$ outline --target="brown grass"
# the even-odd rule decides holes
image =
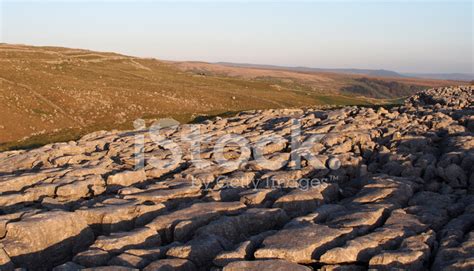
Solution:
[[[202,63],[175,63],[125,56],[113,53],[103,53],[77,49],[0,44],[0,150],[28,146],[31,140],[33,145],[60,140],[68,140],[93,130],[129,127],[133,119],[146,117],[150,118],[173,117],[183,122],[188,122],[199,116],[254,109],[312,106],[330,103],[339,104],[368,104],[383,103],[387,101],[343,95],[339,91],[340,87],[352,84],[353,76],[325,73],[314,74],[297,72],[223,67]],[[407,79],[402,82],[430,86],[447,83],[441,81]]]

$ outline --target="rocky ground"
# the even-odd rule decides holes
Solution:
[[[203,122],[200,127],[201,158],[214,164],[204,169],[191,162],[188,143],[182,136],[190,133],[189,125],[163,129],[166,139],[177,143],[155,144],[145,130],[124,132],[96,132],[74,142],[52,144],[33,150],[0,153],[0,270],[12,270],[19,267],[29,270],[231,270],[354,270],[399,268],[414,270],[474,270],[474,86],[431,89],[409,98],[403,106],[388,108],[347,107],[329,110],[308,109],[243,112],[232,118]],[[217,139],[226,134],[239,134],[253,144],[272,135],[280,135],[286,140],[265,145],[262,152],[270,160],[264,167],[253,159],[234,168],[225,167],[214,162],[212,149]],[[324,135],[320,141],[293,151],[290,137],[294,119],[299,119],[302,125],[301,140],[319,134]],[[308,159],[302,158],[302,168],[294,170],[294,163],[285,163],[293,153],[312,151],[324,166],[315,168]],[[183,150],[183,161],[164,168],[153,167],[152,159],[170,162],[172,148],[177,146]],[[144,137],[144,168],[136,169],[135,140]],[[232,158],[241,154],[237,146],[226,146],[225,157]],[[304,188],[300,182],[301,178],[322,180],[318,185]]]

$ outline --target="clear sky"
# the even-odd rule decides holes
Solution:
[[[1,15],[0,42],[36,45],[52,45],[115,52],[138,56],[172,60],[199,60],[213,62],[220,61],[328,68],[379,68],[395,70],[401,72],[473,72],[474,39],[473,32],[473,1],[399,1],[391,2],[369,1],[220,1],[157,1],[106,1],[97,2],[91,1],[37,1],[33,2],[0,0]]]

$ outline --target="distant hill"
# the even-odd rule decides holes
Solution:
[[[242,63],[219,62],[215,64],[217,64],[234,67],[240,67],[259,68],[266,69],[287,70],[305,72],[327,72],[362,75],[401,78],[406,77],[431,79],[446,80],[469,81],[474,80],[474,74],[470,73],[400,73],[395,71],[380,69],[351,69],[341,68],[337,69],[323,68],[297,67],[291,67],[271,65],[250,64]]]
[[[411,95],[430,86],[439,85],[453,84],[453,82],[445,81],[421,79],[405,77],[393,72],[385,70],[373,70],[341,69],[325,70],[301,67],[288,68],[268,65],[240,64],[230,63],[214,64],[202,62],[176,62],[177,66],[184,71],[191,72],[202,75],[211,76],[225,76],[257,80],[269,82],[275,82],[273,86],[291,91],[297,91],[311,93],[337,93],[350,96],[361,96],[379,99],[392,99]]]
[[[337,73],[354,74],[375,76],[394,77],[404,77],[404,76],[394,71],[379,69],[378,70],[374,69],[329,69],[321,68],[299,67],[291,67],[271,65],[249,64],[239,63],[221,62],[220,62],[214,64],[218,64],[227,66],[240,67],[259,68],[268,69],[287,70],[305,72],[330,72]]]

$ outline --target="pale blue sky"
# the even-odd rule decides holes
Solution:
[[[179,2],[165,1],[152,2],[110,1],[106,2],[80,1],[72,2],[60,1],[56,2],[48,1],[22,2],[6,0],[1,3],[1,27],[0,38],[1,42],[37,45],[52,45],[106,51],[113,51],[131,55],[172,60],[198,60],[214,62],[220,61],[329,68],[382,68],[405,72],[473,72],[473,1],[454,2],[408,1],[385,2],[369,1],[307,1],[303,2],[241,1],[212,2],[208,1]]]

